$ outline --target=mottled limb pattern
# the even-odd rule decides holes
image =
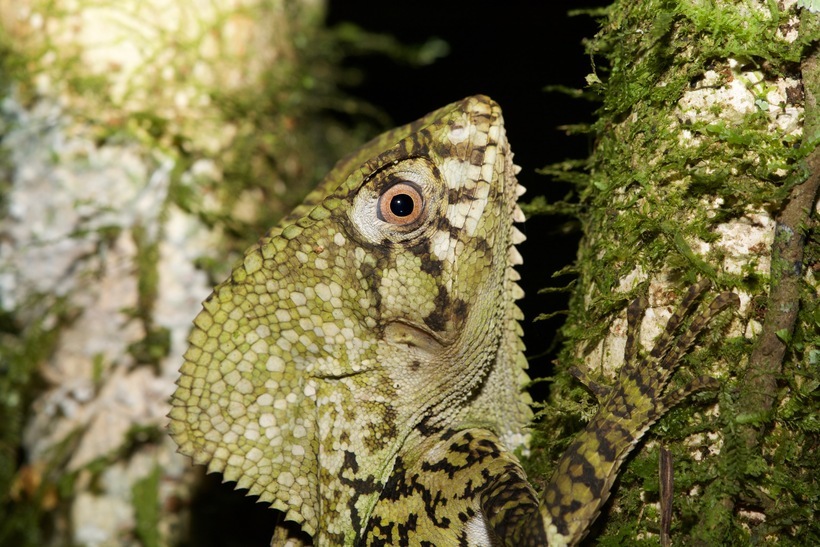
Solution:
[[[172,402],[170,432],[181,451],[283,513],[286,525],[275,532],[275,545],[541,545],[579,542],[605,501],[622,459],[650,425],[683,395],[664,394],[667,378],[709,319],[733,300],[721,295],[676,344],[673,334],[707,284],[694,286],[651,353],[638,364],[635,333],[642,309],[639,302],[629,308],[628,360],[614,388],[590,384],[603,401],[597,415],[566,453],[542,500],[538,500],[512,450],[526,445],[530,412],[517,300],[523,296],[514,267],[522,263],[515,247],[525,236],[512,225],[525,219],[515,202],[521,193],[499,106],[484,95],[464,99],[380,136],[338,163],[307,200],[248,251],[229,279],[217,286],[197,316]]]
[[[522,517],[537,511],[537,499],[517,459],[506,449],[495,434],[485,429],[448,430],[424,444],[417,457],[401,458],[375,509],[365,535],[367,545],[503,545],[502,538],[518,536],[519,532],[509,527],[522,522]],[[515,514],[517,519],[506,519]]]
[[[620,371],[617,383],[610,389],[597,388],[598,393],[604,394],[598,411],[586,428],[573,442],[563,455],[543,496],[540,510],[550,543],[574,545],[582,539],[609,496],[610,490],[621,464],[649,427],[675,404],[694,391],[715,386],[715,381],[708,378],[698,378],[681,391],[665,392],[671,374],[689,349],[698,335],[717,314],[731,306],[738,306],[738,297],[732,293],[723,293],[717,296],[703,312],[694,317],[688,329],[677,339],[675,333],[711,283],[704,279],[689,289],[650,352],[645,358],[638,360],[639,346],[637,333],[645,304],[643,299],[635,300],[627,310],[628,326],[624,365]]]

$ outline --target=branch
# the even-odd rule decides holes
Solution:
[[[816,147],[806,158],[805,166],[809,174],[807,179],[793,188],[777,220],[772,252],[771,271],[771,286],[767,310],[760,339],[750,358],[750,362],[743,379],[739,402],[739,410],[743,413],[765,415],[773,408],[776,392],[776,380],[780,373],[788,341],[791,337],[799,309],[799,295],[805,239],[804,235],[820,184],[820,148]],[[815,142],[820,128],[820,115],[817,108],[817,99],[820,94],[820,51],[816,45],[801,65],[805,92],[805,118],[803,138],[804,146]],[[760,430],[748,432],[747,445],[752,448],[760,441]]]

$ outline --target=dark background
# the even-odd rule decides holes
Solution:
[[[605,5],[602,0],[535,2],[500,2],[496,0],[429,0],[401,3],[330,0],[328,26],[350,21],[368,31],[389,34],[406,44],[420,44],[436,36],[449,44],[449,54],[429,66],[415,67],[378,55],[349,57],[344,65],[362,74],[361,81],[344,91],[382,108],[396,125],[410,122],[439,107],[469,95],[483,93],[495,99],[503,109],[508,137],[517,163],[523,167],[518,180],[528,189],[524,201],[543,194],[551,200],[562,199],[570,188],[536,173],[537,168],[563,160],[588,156],[590,144],[588,137],[567,135],[558,126],[591,121],[596,104],[543,89],[550,84],[582,89],[592,66],[581,41],[596,34],[598,24],[589,16],[568,17],[568,10]],[[534,316],[566,309],[566,295],[536,295],[541,287],[565,285],[571,278],[551,279],[552,273],[573,261],[580,234],[561,231],[570,218],[536,217],[528,220],[524,229],[530,239],[519,247],[524,259],[521,284],[528,296],[521,304],[531,376],[549,376],[554,352],[548,351],[563,317],[533,323]],[[194,508],[198,545],[269,545],[276,516],[265,505],[232,490],[234,484],[220,485],[221,476],[211,475],[205,483]],[[227,529],[217,529],[215,523],[228,523]],[[541,390],[533,395],[543,397]]]

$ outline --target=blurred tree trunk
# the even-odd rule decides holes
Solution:
[[[0,0],[0,82],[2,138],[2,217],[0,229],[0,545],[160,545],[187,540],[187,510],[197,472],[164,434],[167,408],[191,321],[216,280],[225,276],[238,253],[290,208],[357,138],[327,115],[332,110],[350,110],[335,89],[337,48],[324,26],[323,0],[104,0]]]
[[[818,482],[818,280],[817,183],[820,171],[815,149],[818,138],[816,99],[818,85],[816,16],[788,1],[757,1],[615,1],[604,15],[602,31],[587,44],[598,68],[587,80],[603,101],[593,128],[595,147],[577,187],[584,238],[578,254],[576,282],[564,334],[567,340],[543,428],[548,461],[564,448],[554,441],[556,430],[575,431],[592,410],[592,399],[567,372],[568,365],[581,365],[607,384],[621,363],[626,333],[625,306],[640,293],[647,294],[650,302],[641,333],[644,347],[650,347],[686,286],[703,277],[712,278],[717,290],[734,290],[743,302],[737,314],[716,323],[678,375],[677,388],[694,376],[706,374],[721,379],[720,393],[692,396],[652,429],[641,449],[625,467],[598,539],[609,544],[634,545],[639,538],[656,545],[660,527],[659,447],[672,451],[675,486],[672,540],[677,545],[732,545],[780,542],[792,545],[817,544]],[[556,166],[548,171],[578,181]]]

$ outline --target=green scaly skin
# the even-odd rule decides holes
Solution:
[[[606,500],[620,464],[648,427],[683,395],[663,393],[670,373],[711,316],[735,301],[731,294],[720,295],[675,344],[674,330],[708,284],[693,286],[652,352],[639,364],[634,333],[640,314],[640,302],[630,307],[627,361],[614,388],[593,387],[603,396],[598,414],[568,449],[540,501],[512,451],[526,445],[530,411],[517,301],[522,295],[514,268],[522,260],[515,247],[524,237],[512,224],[524,220],[516,201],[521,192],[498,105],[486,96],[473,96],[436,111],[415,122],[384,133],[338,164],[304,203],[250,249],[229,279],[216,288],[197,317],[172,403],[170,432],[182,452],[280,510],[318,545],[560,545],[580,542]],[[388,204],[392,191],[413,199],[413,213],[393,215]],[[284,529],[274,537],[274,544],[298,544]]]

